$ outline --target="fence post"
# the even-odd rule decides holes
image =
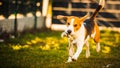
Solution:
[[[47,12],[48,8],[49,0],[43,0],[42,13],[43,18],[44,16],[44,23],[43,27],[46,28],[46,23],[45,25],[46,21]]]
[[[46,18],[45,25],[47,29],[50,29],[52,24],[52,0],[49,0],[47,13]]]
[[[14,14],[15,14],[14,27],[14,34],[16,38],[18,34],[17,31],[18,23],[17,22],[17,18],[18,8],[19,8],[17,0],[14,1],[16,1],[15,6],[16,6]]]
[[[67,12],[70,16],[72,12],[71,13],[72,9],[72,4],[71,0],[69,0],[68,5],[68,9],[67,7],[68,10]]]
[[[33,12],[34,18],[34,30],[37,30],[37,17],[35,12]]]

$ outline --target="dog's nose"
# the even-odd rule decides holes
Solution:
[[[67,30],[67,32],[69,35],[72,31],[71,30]]]

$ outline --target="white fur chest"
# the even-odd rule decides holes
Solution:
[[[82,24],[80,29],[76,32],[75,32],[73,36],[69,36],[69,40],[71,40],[73,44],[76,44],[78,42],[84,42],[85,34],[85,28],[83,24]]]

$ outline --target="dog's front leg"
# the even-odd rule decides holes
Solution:
[[[69,56],[67,62],[72,62],[72,57],[74,53],[74,47],[71,40],[69,40]]]
[[[72,61],[78,60],[77,59],[79,55],[82,51],[82,50],[84,43],[85,42],[77,42],[77,48],[76,52],[72,57]]]

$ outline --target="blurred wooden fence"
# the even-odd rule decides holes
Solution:
[[[35,29],[40,29],[44,27],[44,21],[45,17],[43,17],[41,13],[42,7],[42,0],[33,0],[35,1],[31,0],[24,0],[26,1],[22,0],[0,0],[0,35],[3,33],[12,33],[14,32],[15,34],[19,32],[21,32],[25,30],[29,30],[33,29],[37,30]]]
[[[54,30],[55,28],[55,30],[60,28],[61,31],[61,27],[65,27],[66,26],[62,26],[64,24],[59,24],[55,23],[57,22],[61,23],[62,22],[57,20],[56,21],[55,16],[60,15],[71,15],[78,16],[80,17],[84,15],[88,12],[91,14],[94,12],[98,4],[98,2],[95,2],[98,0],[74,0],[68,1],[70,0],[64,1],[66,0],[62,1],[58,0],[58,1],[53,0],[53,24],[52,29]],[[102,24],[106,24],[104,25],[108,24],[108,26],[113,27],[113,26],[118,27],[120,27],[120,1],[118,0],[106,0],[105,6],[104,9],[102,9],[97,17],[97,20],[101,23],[102,20],[103,23]],[[58,27],[56,26],[60,26],[60,27]],[[60,4],[62,5],[59,5]]]
[[[54,17],[58,15],[74,15],[74,16],[79,16],[80,17],[86,14],[88,11],[90,14],[92,14],[96,8],[98,4],[98,0],[41,0],[40,1],[38,0],[38,1],[32,2],[32,1],[26,1],[24,2],[24,1],[20,0],[21,2],[18,3],[18,5],[19,7],[17,9],[18,10],[18,13],[20,12],[20,13],[22,13],[23,15],[26,15],[27,13],[32,12],[34,15],[33,17],[30,18],[24,17],[25,18],[19,19],[17,20],[18,23],[17,24],[19,26],[17,27],[18,31],[22,31],[29,28],[42,28],[43,27],[43,24],[47,25],[46,27],[48,28],[51,28],[52,30],[64,30],[66,27],[63,23],[62,21],[58,20]],[[101,23],[104,24],[105,26],[106,24],[110,26],[114,26],[115,25],[115,27],[120,27],[120,1],[119,0],[106,0],[106,3],[104,9],[102,11],[100,11],[100,14],[97,16],[97,19],[100,23],[99,24],[101,24]],[[1,8],[0,8],[0,11],[1,13],[0,14],[5,14],[6,17],[9,16],[10,14],[14,14],[16,10],[15,6],[16,4],[14,3],[14,1],[12,2],[12,1],[1,0],[3,1],[3,5],[2,5],[2,2],[0,2],[1,4],[0,6]],[[2,30],[2,31],[8,31],[8,32],[11,32],[14,31],[15,28],[14,26],[14,22],[15,22],[14,19],[10,19],[10,20],[9,19],[3,19],[3,20],[0,20],[0,30]],[[43,4],[42,1],[49,1],[48,9],[46,13],[49,13],[46,15],[44,16],[43,13],[45,13],[44,11],[42,11],[45,8],[44,6],[41,6],[39,5],[37,6],[37,2],[38,4]],[[38,10],[42,11],[42,16],[39,17],[36,17],[34,13]],[[27,9],[23,11],[22,9]],[[46,2],[44,2],[46,6]],[[52,20],[52,24],[51,24],[51,20]],[[4,11],[3,11],[3,8],[4,8]],[[9,11],[6,11],[6,10],[9,10]],[[47,10],[45,9],[45,11]],[[46,20],[44,20],[46,18]],[[12,25],[10,23],[12,23]],[[7,5],[10,4],[10,5]],[[29,8],[28,8],[29,5]],[[29,2],[31,2],[29,3]],[[19,4],[19,3],[21,3]],[[14,9],[14,11],[13,10]],[[10,11],[10,10],[12,10]],[[7,14],[7,13],[9,13]],[[53,17],[51,18],[51,17]],[[17,0],[16,1],[17,1]],[[97,1],[97,2],[96,1]],[[13,3],[13,4],[12,4]],[[12,4],[12,5],[11,5]],[[3,6],[3,7],[2,7]],[[13,6],[14,6],[14,7]],[[6,12],[5,11],[6,11]],[[114,25],[113,25],[114,24]],[[1,31],[0,32],[1,32]]]

